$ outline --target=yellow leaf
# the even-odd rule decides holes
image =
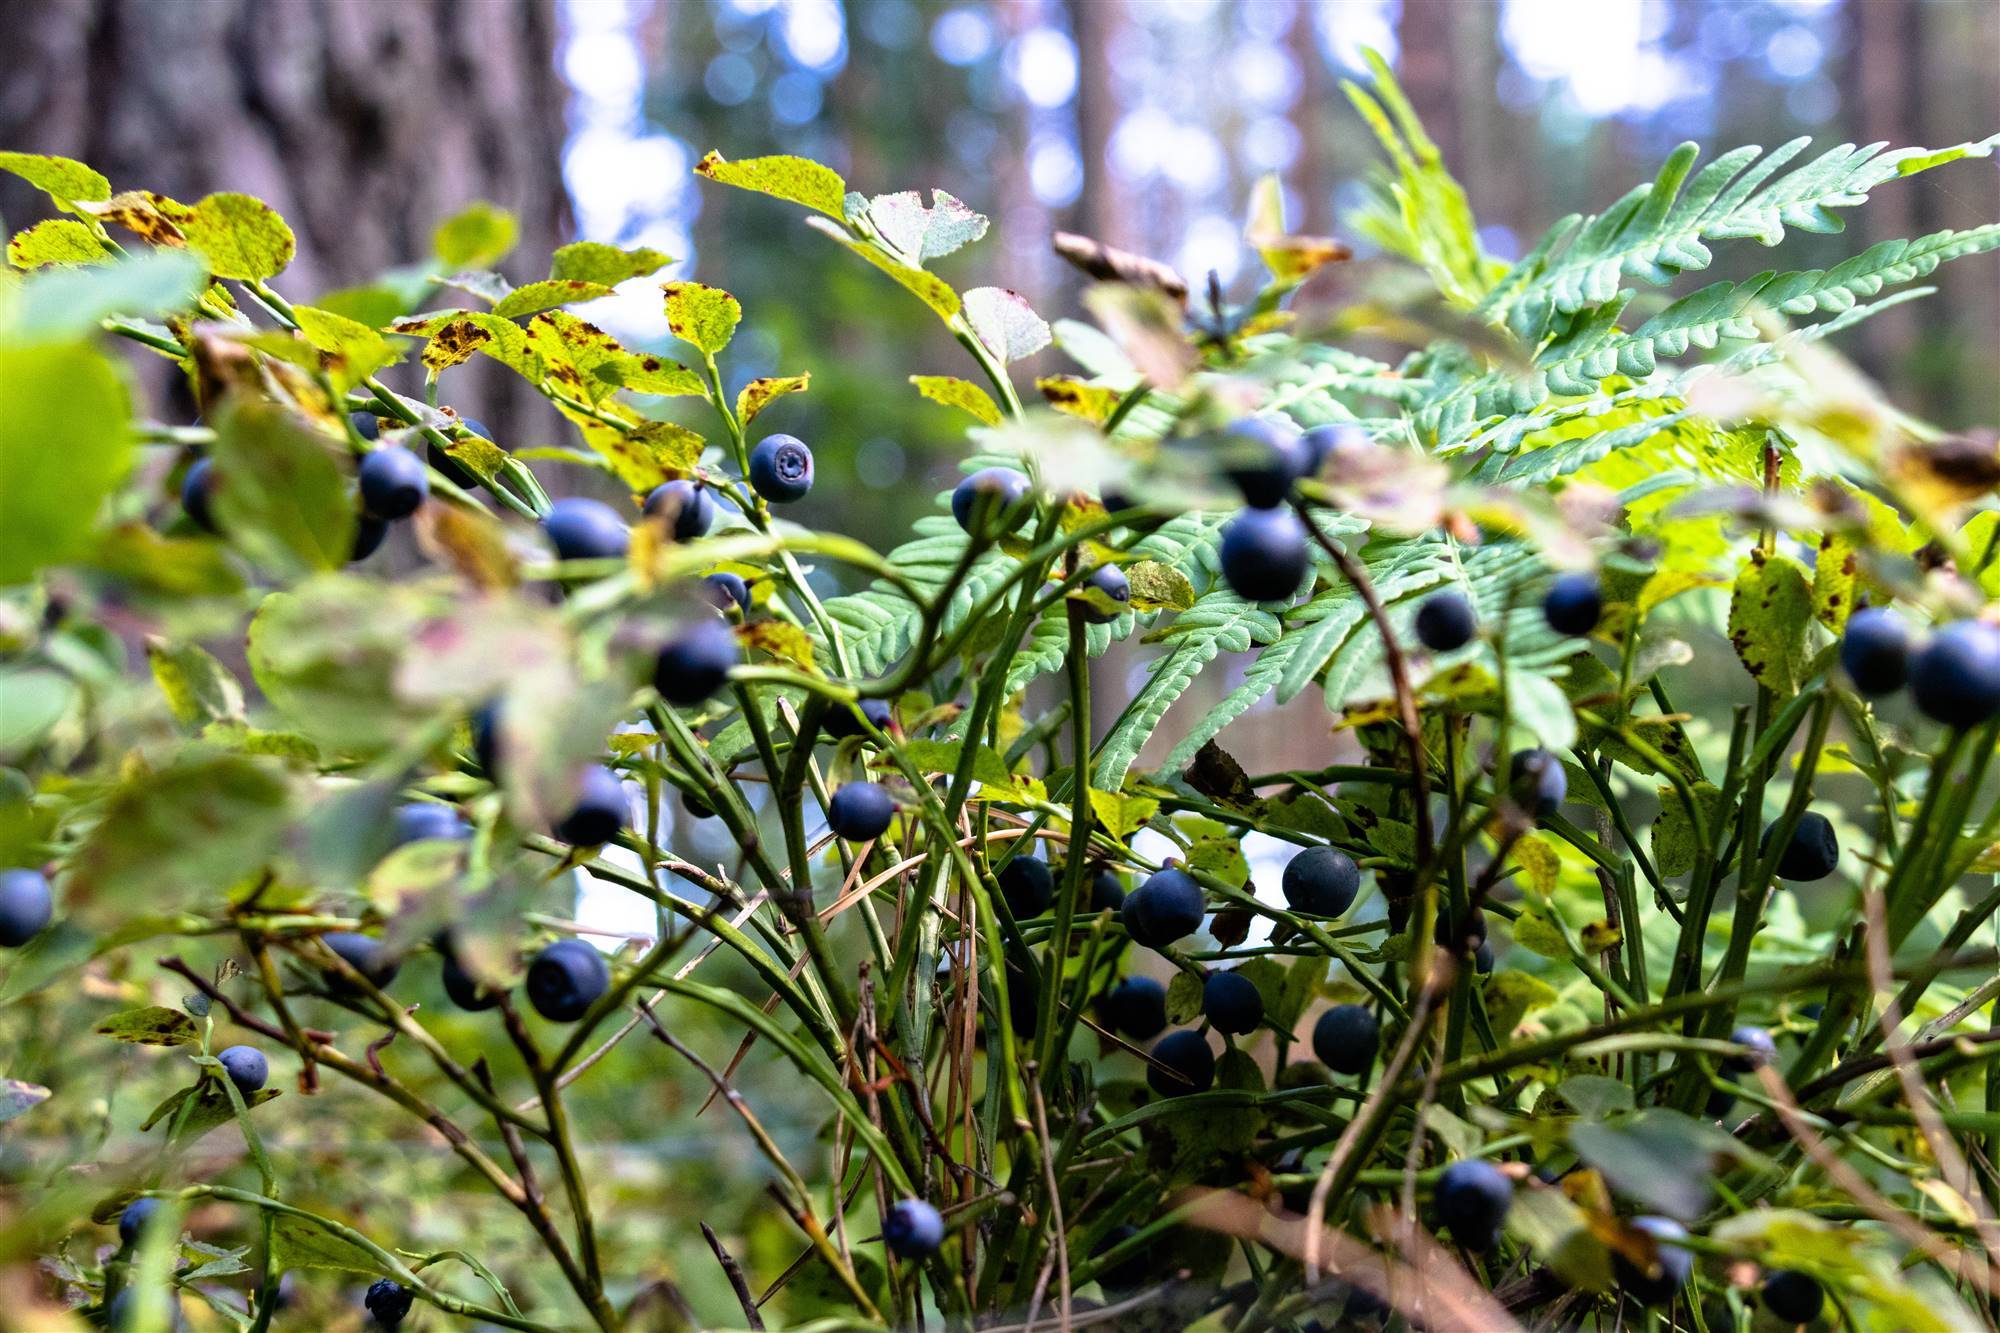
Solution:
[[[1073,376],[1050,376],[1036,379],[1036,387],[1057,411],[1086,420],[1096,425],[1102,425],[1116,409],[1123,397],[1118,391],[1103,386],[1091,385]]]
[[[770,156],[729,162],[712,149],[696,164],[695,173],[721,183],[800,203],[837,219],[842,217],[846,183],[836,171],[808,159],[784,155]]]
[[[739,392],[737,400],[737,414],[741,425],[747,427],[771,401],[780,396],[805,391],[809,386],[810,374],[801,374],[796,376],[758,378],[751,381]]]
[[[711,355],[724,349],[732,339],[742,315],[741,305],[736,298],[723,290],[692,282],[664,283],[665,312],[671,331],[679,339]]]
[[[1000,411],[987,393],[976,385],[959,378],[947,376],[919,376],[910,376],[910,382],[917,387],[921,395],[929,400],[960,409],[986,425],[998,425],[1002,419]]]

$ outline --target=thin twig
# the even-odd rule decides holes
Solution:
[[[765,1326],[741,1267],[735,1259],[725,1248],[711,1227],[704,1221],[699,1224],[702,1233],[723,1270],[737,1298],[746,1320],[747,1327],[752,1330],[763,1330]]]

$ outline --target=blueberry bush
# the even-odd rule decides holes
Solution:
[[[498,276],[509,219],[479,205],[443,224],[427,260],[316,298],[279,289],[295,240],[270,207],[237,193],[181,204],[56,157],[0,153],[56,210],[11,239],[0,301],[0,1086],[0,1238],[23,1271],[9,1316],[51,1327],[873,1327],[1973,1329],[1999,1313],[2000,445],[1900,415],[1822,340],[1900,300],[1947,260],[2000,247],[2000,224],[1878,244],[1833,267],[1692,284],[1724,244],[1830,231],[1873,190],[1997,147],[1675,150],[1654,180],[1504,264],[1482,250],[1469,204],[1380,65],[1351,96],[1384,144],[1384,168],[1352,226],[1399,269],[1327,328],[1300,320],[1292,294],[1347,247],[1287,230],[1275,181],[1256,192],[1245,235],[1269,276],[1244,303],[1082,236],[1055,245],[1091,278],[1085,320],[1047,322],[1009,290],[954,287],[934,268],[989,226],[946,192],[865,195],[803,158],[703,159],[700,176],[806,210],[808,227],[935,312],[969,363],[910,385],[964,423],[963,480],[892,550],[784,516],[815,487],[814,442],[770,429],[806,375],[726,383],[739,302],[709,281],[662,284],[673,350],[636,351],[567,309],[660,272],[670,256],[581,241],[522,286]],[[525,378],[574,430],[562,443],[508,438],[453,408],[456,370],[482,356]],[[1327,764],[1277,772],[1228,749],[1233,719],[1315,690],[1325,700]],[[187,379],[200,417],[160,420],[129,357]],[[1393,364],[1345,346],[1383,326],[1416,334]],[[651,925],[619,933],[578,903],[643,903]],[[1025,383],[1011,367],[1053,342],[1074,368]],[[1117,644],[1143,666],[1130,689],[1094,664]],[[1218,703],[1187,707],[1191,684],[1231,666]]]

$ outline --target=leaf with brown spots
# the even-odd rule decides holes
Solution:
[[[483,331],[488,337],[473,340],[472,348],[498,361],[535,383],[539,383],[544,374],[541,359],[530,345],[525,331],[512,321],[495,316],[489,312],[460,310],[439,312],[394,322],[389,327],[389,333],[435,338],[451,325],[463,323]],[[464,357],[445,361],[433,370],[460,363]],[[431,351],[427,346],[424,364],[432,365]],[[455,330],[452,338],[463,338],[468,336]]]
[[[630,438],[646,449],[654,464],[669,476],[684,476],[693,473],[707,442],[699,434],[676,423],[660,421],[648,423],[631,432]]]
[[[1940,516],[2000,490],[2000,435],[1988,430],[1947,437],[1927,444],[1912,444],[1894,450],[1887,460],[1887,471],[1915,504]]]
[[[561,311],[546,311],[529,322],[526,332],[528,345],[538,357],[548,378],[558,384],[569,396],[597,405],[612,395],[619,386],[615,370],[629,354],[610,334],[577,316]]]
[[[16,269],[30,270],[45,266],[69,266],[110,263],[114,256],[86,225],[69,218],[51,218],[38,223],[16,234],[7,245],[7,262]]]
[[[458,365],[469,359],[481,346],[491,340],[492,334],[469,319],[460,318],[446,323],[431,335],[422,352],[421,359],[432,380],[444,369]]]
[[[681,340],[711,355],[721,351],[729,344],[741,319],[741,306],[737,299],[723,290],[692,282],[676,282],[663,285],[666,318],[674,335]]]
[[[617,385],[636,393],[670,396],[701,396],[707,391],[700,377],[680,363],[654,355],[628,352],[601,372],[612,378]]]
[[[614,474],[633,492],[645,493],[669,478],[669,472],[656,457],[652,443],[645,436],[646,427],[636,430],[621,429],[574,413],[565,412],[577,425],[587,444],[609,464]]]
[[[180,225],[192,215],[192,208],[170,198],[147,191],[130,191],[117,194],[102,202],[83,205],[84,209],[104,222],[124,227],[152,245],[180,247],[187,243]]]
[[[1749,673],[1764,687],[1783,699],[1794,695],[1802,684],[1808,661],[1807,631],[1812,621],[1811,586],[1804,567],[1788,557],[1754,550],[1736,581],[1728,619],[1729,637]]]
[[[0,170],[17,176],[46,193],[59,204],[101,202],[110,197],[110,184],[104,176],[82,162],[59,156],[8,151],[0,153]]]
[[[262,281],[285,271],[295,252],[295,239],[290,226],[265,202],[245,194],[225,192],[206,196],[178,224],[189,248],[200,254],[215,277],[245,281]]]
[[[756,378],[749,383],[738,393],[736,410],[741,425],[747,427],[756,416],[775,399],[781,396],[804,391],[809,387],[809,373],[795,376]]]
[[[1089,384],[1073,376],[1050,376],[1036,379],[1036,386],[1048,403],[1058,411],[1101,426],[1115,411],[1123,395],[1107,387]]]
[[[770,620],[737,627],[737,635],[746,648],[757,649],[811,674],[819,674],[814,658],[811,638],[801,627],[782,621]]]
[[[600,242],[581,241],[560,247],[553,254],[549,277],[553,280],[578,279],[612,287],[631,278],[647,276],[674,262],[673,258],[663,252],[645,247],[626,250]]]
[[[399,360],[401,356],[399,349],[380,333],[356,321],[323,309],[301,305],[294,308],[300,334],[320,353],[321,365],[333,378],[338,389],[343,391]]]
[[[846,184],[836,171],[808,159],[783,154],[730,162],[711,149],[695,167],[695,173],[715,181],[799,203],[837,219],[842,218]]]
[[[929,400],[960,409],[987,426],[998,425],[1002,419],[1000,411],[986,392],[978,386],[959,378],[947,376],[918,376],[910,376],[910,382],[917,387],[921,395]]]
[[[552,279],[528,284],[513,290],[495,304],[492,313],[503,318],[517,319],[570,304],[598,299],[612,294],[612,288],[604,284],[577,279]]]

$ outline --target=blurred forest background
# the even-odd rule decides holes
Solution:
[[[1317,278],[1299,298],[1306,319],[1324,321],[1381,286],[1366,245],[1343,226],[1378,150],[1339,88],[1368,46],[1385,53],[1470,196],[1491,252],[1512,258],[1563,214],[1604,209],[1689,137],[1715,151],[1794,138],[1939,146],[2000,128],[2000,0],[599,0],[46,0],[13,6],[0,58],[0,144],[84,157],[115,182],[183,197],[239,189],[269,199],[298,229],[301,253],[282,286],[303,299],[423,256],[434,224],[473,198],[491,198],[520,217],[522,243],[505,267],[516,280],[538,276],[551,248],[574,237],[657,247],[681,259],[667,276],[693,275],[739,294],[747,316],[725,371],[734,379],[810,371],[813,392],[786,400],[770,422],[815,444],[821,485],[797,516],[879,539],[899,531],[955,478],[962,418],[915,395],[909,373],[962,373],[962,354],[916,303],[803,228],[796,209],[707,186],[690,173],[701,153],[795,152],[829,162],[863,192],[942,187],[994,219],[994,235],[942,264],[955,284],[1015,287],[1048,318],[1077,314],[1078,277],[1049,252],[1050,230],[1068,228],[1167,260],[1198,284],[1211,271],[1238,294],[1256,282],[1240,238],[1244,199],[1258,176],[1281,175],[1293,225],[1354,242],[1360,261]],[[1872,318],[1839,344],[1908,408],[1953,429],[2000,420],[2000,254],[1957,264],[1939,294]],[[1880,191],[1837,237],[1793,236],[1786,266],[1829,264],[1875,240],[2000,219],[2000,172],[1989,160]],[[456,371],[446,395],[514,446],[553,443],[566,428],[531,392],[495,366]],[[629,342],[669,347],[653,279],[582,310]],[[16,227],[39,215],[38,197],[11,177],[0,183],[0,215]],[[1744,245],[1724,250],[1713,277],[1747,277],[1763,256]],[[1277,745],[1287,724],[1265,713],[1239,727]],[[1031,376],[1067,368],[1053,348],[1018,368]]]

